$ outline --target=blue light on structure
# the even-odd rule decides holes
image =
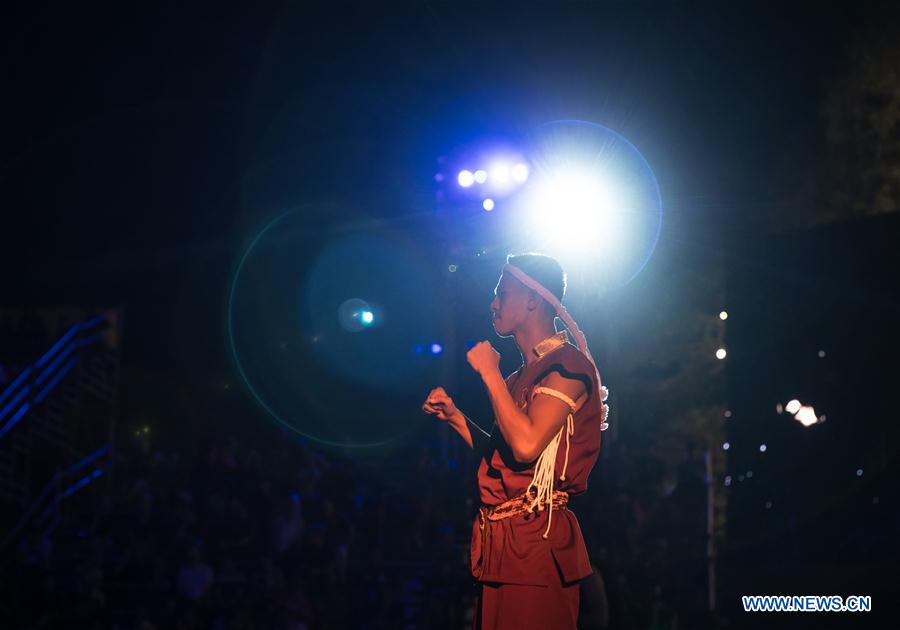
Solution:
[[[434,343],[430,345],[430,350],[433,355],[437,355],[441,354],[443,350],[443,346],[438,343]]]
[[[29,367],[24,370],[14,381],[11,385],[9,385],[6,389],[0,396],[0,404],[4,401],[8,395],[12,393],[31,373],[31,368]]]
[[[74,356],[63,368],[59,370],[53,379],[42,390],[35,398],[34,403],[41,403],[47,395],[72,368],[75,362]]]
[[[0,430],[0,438],[4,437],[16,424],[28,410],[30,406],[30,403],[25,403],[18,411]]]
[[[36,367],[40,368],[55,354],[58,349],[72,338],[82,325],[79,324],[75,324],[70,329],[61,339],[57,341],[51,349],[36,362]]]

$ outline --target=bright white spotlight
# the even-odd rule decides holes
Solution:
[[[527,180],[529,172],[528,166],[523,163],[518,163],[513,167],[511,172],[513,180],[519,183],[523,183]]]
[[[361,312],[360,317],[362,323],[366,325],[373,323],[374,319],[374,314],[370,311],[366,310]]]
[[[475,180],[474,176],[472,172],[467,170],[459,171],[458,178],[458,182],[460,186],[466,188],[472,186]]]
[[[484,210],[488,211],[492,211],[495,207],[495,203],[493,199],[488,198],[483,200],[483,206]]]
[[[504,163],[496,163],[490,167],[490,176],[492,181],[497,184],[504,184],[508,182],[510,178],[510,170],[508,165]]]
[[[728,313],[724,310],[720,312],[719,317],[722,321],[727,320],[728,317]]]
[[[784,410],[788,413],[792,414],[796,414],[800,409],[802,405],[799,400],[794,399],[785,404]]]
[[[549,174],[536,188],[531,204],[533,228],[536,233],[551,241],[551,245],[564,245],[568,248],[584,252],[602,252],[609,255],[614,250],[617,239],[621,238],[621,207],[615,188],[604,182],[598,174],[583,170],[568,169]]]
[[[474,181],[480,184],[484,184],[487,180],[488,175],[486,171],[482,169],[480,169],[474,172]]]
[[[795,415],[795,419],[803,425],[803,426],[808,427],[818,423],[818,418],[812,406],[803,405]]]
[[[716,358],[720,360],[723,360],[727,355],[727,351],[723,348],[718,348],[716,352]]]

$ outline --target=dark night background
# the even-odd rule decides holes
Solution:
[[[573,503],[608,600],[608,624],[593,607],[583,627],[633,628],[894,626],[900,517],[896,487],[899,432],[890,399],[898,378],[900,180],[900,13],[889,3],[726,5],[670,3],[375,3],[320,6],[289,2],[239,6],[191,3],[141,7],[24,5],[2,10],[1,280],[3,388],[66,331],[49,326],[25,340],[21,321],[41,308],[121,309],[114,396],[99,429],[87,429],[91,407],[81,396],[72,446],[32,456],[24,495],[4,494],[3,583],[22,575],[0,605],[2,627],[370,627],[462,627],[475,590],[468,582],[469,456],[447,429],[418,411],[429,387],[445,382],[461,406],[487,426],[491,407],[464,359],[464,341],[488,337],[487,304],[505,251],[470,230],[479,218],[454,226],[433,179],[441,159],[482,138],[517,138],[546,121],[579,118],[623,133],[643,154],[659,179],[664,211],[660,245],[639,277],[593,303],[585,297],[572,310],[585,329],[612,395],[613,422],[587,494]],[[390,392],[338,372],[311,342],[307,319],[285,344],[303,426],[390,426],[403,435],[380,448],[333,447],[281,428],[257,405],[240,380],[228,347],[226,314],[232,277],[253,235],[286,210],[294,210],[304,235],[290,242],[301,277],[331,243],[347,233],[396,237],[430,284],[404,301],[398,323],[448,345],[443,356],[403,360],[416,374]],[[112,419],[116,428],[106,477],[65,500],[52,529],[31,524],[6,538],[51,475],[97,447]],[[869,614],[750,614],[740,611],[740,594],[872,594]],[[203,598],[185,597],[175,577],[194,549],[222,577]],[[703,455],[708,450],[714,490],[715,610],[709,612]],[[806,429],[774,409],[794,397],[814,405],[828,421]],[[273,551],[271,530],[296,521],[303,532]],[[361,247],[374,276],[397,274],[391,263]],[[507,340],[496,342],[509,372],[519,365]],[[712,356],[718,346],[729,348],[725,362]]]

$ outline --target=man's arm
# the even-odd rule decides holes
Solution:
[[[517,406],[508,389],[507,384],[498,371],[487,370],[482,376],[497,419],[497,423],[516,460],[521,463],[530,463],[536,459],[561,428],[571,410],[567,404],[557,398],[550,396],[538,396],[529,404],[527,415]],[[560,391],[576,402],[586,391],[585,385],[579,380],[567,378],[556,372],[552,372],[541,382],[543,386]]]

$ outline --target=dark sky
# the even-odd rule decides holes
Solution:
[[[247,203],[247,183],[272,182],[276,190],[250,190],[251,201],[278,203],[308,195],[371,196],[374,184],[382,195],[417,186],[416,175],[432,167],[428,160],[455,143],[482,132],[519,132],[554,118],[584,118],[622,131],[649,157],[671,200],[712,196],[721,201],[762,175],[781,144],[818,116],[817,103],[837,55],[861,18],[858,8],[696,8],[673,3],[648,3],[639,9],[615,3],[469,5],[422,3],[400,6],[339,6],[320,13],[297,2],[265,7],[177,6],[136,13],[130,8],[44,7],[4,19],[2,70],[4,75],[2,171],[4,216],[12,218],[3,232],[3,253],[15,261],[23,255],[57,261],[194,244],[232,233],[236,215]],[[253,174],[282,168],[292,173],[279,191],[277,175],[254,181]],[[394,160],[385,176],[385,155]]]
[[[131,330],[146,331],[201,303],[212,313],[221,307],[224,282],[246,237],[281,207],[323,200],[353,205],[376,217],[415,212],[427,203],[437,156],[484,135],[515,136],[549,120],[578,118],[606,125],[628,137],[645,154],[659,179],[668,218],[702,225],[739,216],[774,193],[769,182],[788,144],[811,156],[821,140],[821,104],[825,83],[870,11],[855,5],[800,8],[687,6],[679,3],[524,3],[444,4],[423,2],[344,5],[315,10],[303,3],[132,7],[26,6],[2,19],[2,144],[0,162],[2,280],[5,303],[129,305]],[[698,241],[715,236],[698,231]]]

